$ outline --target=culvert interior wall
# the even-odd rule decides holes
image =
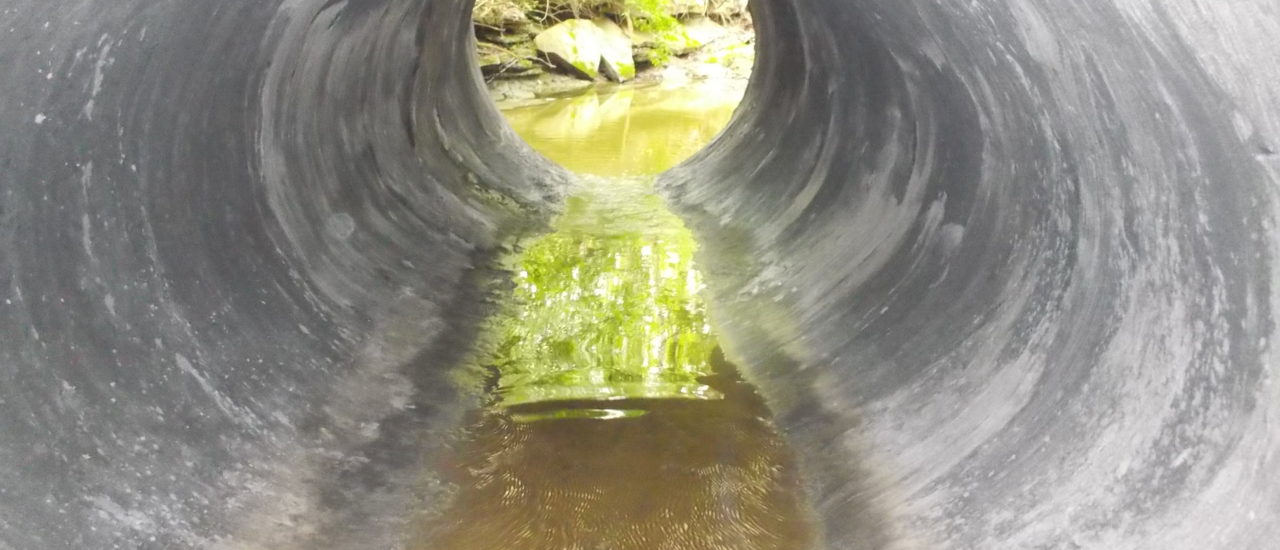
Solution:
[[[659,179],[663,191],[702,239],[715,313],[726,348],[768,398],[803,462],[830,548],[1262,548],[1280,536],[1277,327],[1280,190],[1280,18],[1269,0],[917,3],[882,0],[758,0],[753,8],[759,40],[757,71],[739,113],[717,142]],[[449,366],[463,359],[484,309],[487,262],[518,234],[547,222],[573,178],[534,154],[507,128],[486,98],[470,57],[469,5],[433,0],[190,2],[60,0],[9,5],[0,21],[0,259],[0,548],[396,547],[443,493],[429,460],[472,401],[449,384]]]

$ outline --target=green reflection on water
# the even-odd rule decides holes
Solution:
[[[654,193],[647,178],[585,181],[583,190],[568,201],[565,212],[554,224],[554,232],[536,239],[516,258],[514,303],[496,325],[500,338],[494,363],[500,372],[498,394],[502,405],[561,400],[644,398],[719,398],[719,393],[697,380],[712,373],[707,362],[715,343],[698,293],[703,283],[692,262],[696,246],[691,234]]]
[[[556,99],[504,110],[503,114],[516,132],[544,156],[578,173],[602,176],[625,176],[654,175],[671,168],[700,149],[724,127],[742,97],[742,87],[731,82],[705,82],[681,87],[653,86],[602,91],[593,90],[579,97]]]
[[[721,395],[698,379],[712,373],[707,360],[715,344],[698,293],[703,283],[692,262],[696,244],[691,234],[652,190],[652,176],[683,160],[710,141],[728,121],[742,93],[731,84],[704,84],[674,88],[659,86],[592,91],[578,97],[549,100],[502,111],[512,126],[535,150],[585,176],[581,190],[567,201],[565,212],[553,223],[553,232],[535,239],[511,262],[516,284],[512,303],[493,325],[498,345],[492,362],[499,374],[497,393],[501,406],[550,401],[655,398],[717,399]]]
[[[553,223],[553,232],[531,242],[513,261],[515,288],[512,303],[493,325],[498,347],[492,362],[499,374],[497,393],[501,406],[551,401],[651,398],[715,399],[722,396],[698,379],[711,374],[708,358],[715,343],[698,293],[703,283],[692,262],[696,244],[691,234],[653,191],[651,177],[685,159],[712,139],[727,122],[742,93],[726,83],[677,88],[655,86],[600,91],[503,110],[510,124],[533,148],[574,171],[606,178],[585,177],[580,191],[567,201],[565,212]]]

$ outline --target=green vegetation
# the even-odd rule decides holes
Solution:
[[[674,36],[680,30],[680,21],[674,16],[673,2],[669,0],[623,0],[619,13],[625,14],[628,24],[634,29],[646,33],[662,36]]]
[[[493,27],[503,27],[526,17],[534,21],[545,24],[569,18],[588,18],[596,16],[614,17],[637,25],[642,30],[661,30],[674,27],[676,23],[675,15],[679,9],[674,0],[477,0],[473,12],[473,19],[478,24]]]
[[[543,67],[551,68],[554,60],[536,55],[529,43],[540,33],[568,20],[579,19],[609,20],[620,26],[631,43],[635,62],[641,68],[666,65],[673,56],[688,56],[704,46],[706,42],[694,38],[684,23],[698,19],[710,19],[726,25],[749,29],[750,24],[744,0],[477,0],[473,12],[473,20],[480,45],[478,53],[479,63],[487,77],[525,78],[543,73]]]
[[[477,0],[472,17],[478,26],[494,29],[502,29],[523,24],[526,20],[542,26],[549,26],[565,19],[603,17],[613,19],[633,33],[645,37],[643,41],[649,63],[656,66],[664,64],[680,47],[685,41],[677,14],[684,13],[674,0],[558,0],[554,1],[526,0]]]
[[[653,190],[651,177],[678,163],[706,144],[728,120],[742,90],[706,84],[681,87],[628,87],[551,100],[503,111],[515,131],[537,150],[580,174],[590,174],[553,224],[553,232],[531,240],[507,262],[514,283],[510,298],[488,328],[481,363],[496,375],[498,405],[512,406],[555,401],[642,398],[716,399],[720,396],[702,380],[713,372],[708,360],[715,345],[699,293],[703,283],[693,261],[696,245],[692,235]],[[627,410],[607,408],[597,411],[562,413],[573,417],[613,418]],[[535,413],[522,406],[520,421],[561,417],[559,409]],[[460,383],[473,386],[478,380],[463,378]]]
[[[695,244],[691,234],[651,191],[647,180],[621,180],[594,183],[569,201],[565,214],[555,224],[555,232],[537,239],[515,260],[515,296],[508,313],[494,324],[499,343],[492,363],[500,374],[498,392],[501,404],[508,406],[534,402],[584,399],[603,400],[625,398],[718,398],[718,394],[698,380],[712,373],[708,362],[714,343],[702,303],[697,296],[703,282],[692,264]]]

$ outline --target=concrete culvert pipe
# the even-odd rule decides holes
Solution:
[[[1273,0],[1039,1],[758,0],[753,7],[760,51],[750,88],[733,122],[710,147],[660,178],[659,186],[699,237],[723,347],[766,398],[800,461],[827,548],[1270,548],[1280,539],[1280,369],[1276,347],[1280,245],[1280,17]],[[489,104],[470,54],[470,5],[442,0],[16,1],[0,12],[0,548],[395,548],[410,545],[416,521],[450,492],[431,460],[471,403],[450,384],[450,368],[465,357],[486,310],[489,261],[516,235],[544,226],[573,178],[524,146]]]

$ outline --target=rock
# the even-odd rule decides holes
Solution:
[[[482,27],[498,30],[508,27],[517,27],[527,23],[527,17],[523,10],[515,2],[483,2],[477,4],[472,14],[474,23]]]
[[[570,97],[578,95],[590,90],[594,84],[578,80],[550,78],[539,82],[536,88],[533,92],[536,98],[551,98]]]
[[[653,47],[657,45],[660,39],[655,34],[637,29],[634,29],[629,32],[629,38],[636,48]]]
[[[477,39],[480,43],[491,43],[507,47],[527,43],[532,43],[534,37],[533,33],[523,28],[517,29],[506,28],[500,29],[495,29],[477,25],[475,28]]]
[[[620,26],[608,19],[599,18],[592,21],[600,31],[602,47],[602,58],[600,64],[600,69],[608,79],[617,82],[622,82],[636,78],[636,64],[633,53],[631,40]]]
[[[599,68],[605,46],[603,33],[597,25],[591,21],[582,19],[571,19],[553,26],[538,34],[534,40],[538,50],[547,55],[556,65],[580,78],[594,81],[599,75]]]
[[[695,44],[694,48],[699,48],[726,36],[729,34],[728,29],[716,23],[709,18],[704,16],[694,16],[683,21],[683,31],[688,40]]]
[[[655,33],[637,30],[631,34],[631,39],[637,46],[637,54],[647,62],[653,57],[651,53],[662,52],[675,56],[682,57],[698,51],[706,42],[708,38],[712,38],[716,28],[725,33],[728,31],[703,16],[696,16],[689,19],[694,26],[694,34],[690,33],[687,25],[683,22],[678,23],[675,28],[665,32]]]
[[[690,75],[696,80],[726,80],[734,77],[729,68],[723,65],[710,63],[693,63],[688,68]]]
[[[541,67],[535,61],[535,53],[531,47],[525,49],[517,45],[513,50],[489,43],[479,42],[477,49],[477,61],[483,74],[487,79],[498,78],[531,77],[541,73]]]
[[[734,78],[744,79],[749,77],[754,65],[754,47],[751,43],[745,42],[730,43],[722,45],[724,41],[717,43],[718,47],[703,52],[699,59],[705,63],[719,65],[728,69]]]
[[[502,70],[489,74],[485,74],[486,80],[529,80],[539,78],[546,74],[545,70],[539,65],[532,62],[525,61],[517,65],[503,67]]]
[[[660,57],[655,50],[653,46],[649,45],[637,45],[633,52],[635,62],[638,69],[646,69],[652,67],[661,66]]]
[[[633,31],[630,35],[634,48],[634,54],[637,64],[641,66],[653,66],[662,65],[668,55],[681,56],[694,52],[696,48],[691,46],[681,26],[669,32],[654,33],[638,30]]]
[[[673,15],[681,16],[697,14],[699,15],[708,13],[709,4],[707,0],[671,0],[666,8],[667,12]]]
[[[609,80],[620,82],[634,79],[636,70],[630,37],[612,20],[600,18],[595,20],[572,19],[558,24],[537,35],[534,40],[538,49],[559,66],[578,77],[593,80],[602,73]]]

